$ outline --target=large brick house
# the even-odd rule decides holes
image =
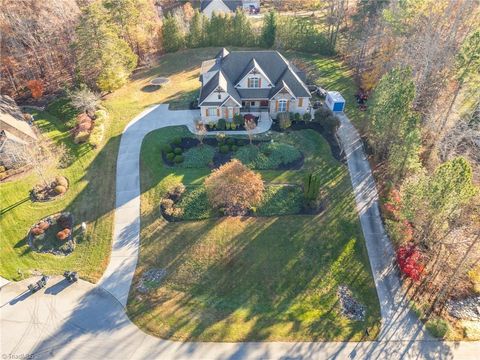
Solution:
[[[303,74],[277,51],[236,51],[230,52],[223,48],[215,58],[202,63],[200,79],[202,84],[199,99],[199,106],[201,110],[201,117],[203,121],[215,121],[221,118],[232,119],[235,114],[254,112],[269,112],[273,119],[279,112],[293,112],[303,114],[310,111],[310,93],[303,80]]]

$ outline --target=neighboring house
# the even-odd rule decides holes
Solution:
[[[230,53],[224,47],[215,58],[202,63],[200,79],[202,84],[199,99],[202,120],[206,122],[215,121],[221,118],[232,119],[235,114],[255,112],[269,112],[274,119],[279,112],[296,112],[303,114],[310,111],[310,93],[303,80],[303,74],[291,64],[278,51],[234,51]]]
[[[217,13],[231,14],[235,13],[237,8],[241,8],[251,13],[255,13],[259,12],[260,6],[260,0],[202,0],[200,6],[200,11],[210,19],[214,12]]]
[[[14,167],[22,165],[25,159],[24,151],[23,149],[31,143],[36,142],[38,138],[31,126],[25,121],[22,113],[13,99],[7,96],[0,95],[0,164],[7,167]]]

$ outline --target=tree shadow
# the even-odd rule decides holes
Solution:
[[[162,87],[159,85],[146,85],[141,88],[141,91],[148,93],[152,93],[160,89]]]

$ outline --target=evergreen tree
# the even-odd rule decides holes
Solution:
[[[189,48],[193,48],[202,47],[206,45],[205,36],[205,29],[208,19],[196,9],[190,22],[189,31],[188,35],[186,37],[186,46]]]
[[[213,46],[227,46],[231,38],[231,16],[222,13],[218,14],[214,12],[211,18],[207,27],[207,33],[208,45]]]
[[[243,10],[237,9],[236,13],[232,20],[232,26],[231,39],[229,43],[234,46],[255,46],[255,38],[254,34],[252,30],[252,25],[250,21]]]
[[[84,80],[92,85],[96,83],[100,90],[105,91],[111,91],[123,85],[128,77],[136,66],[137,62],[137,57],[126,42],[119,37],[119,30],[115,25],[110,22],[110,16],[101,3],[95,2],[82,10],[82,14],[76,32],[77,41],[73,44],[76,52],[79,72]],[[102,87],[108,80],[109,75],[117,77],[108,87]],[[114,73],[118,71],[123,74],[120,79]],[[101,74],[101,86],[97,83]]]
[[[174,16],[168,15],[164,19],[162,28],[163,38],[163,42],[164,48],[166,52],[174,52],[180,50],[184,45],[184,38],[177,20]]]
[[[277,16],[274,11],[270,11],[269,13],[265,15],[264,20],[261,36],[261,45],[264,47],[269,48],[273,47],[276,38],[277,20]]]

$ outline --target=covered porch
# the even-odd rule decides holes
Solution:
[[[258,113],[263,112],[267,112],[269,111],[270,103],[268,99],[244,99],[246,100],[242,100],[242,105],[240,109],[240,113],[251,113],[255,112]]]

